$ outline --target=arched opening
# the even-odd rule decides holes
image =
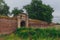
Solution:
[[[21,27],[25,27],[26,25],[25,21],[21,21]]]

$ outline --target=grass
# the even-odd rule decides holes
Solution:
[[[10,34],[12,35],[6,36],[5,35],[4,40],[21,40],[19,37],[14,34]],[[48,37],[42,38],[44,37],[41,37],[37,40],[60,40],[60,38],[56,37],[57,38],[50,37],[46,38]],[[29,38],[27,39],[22,39],[25,40],[29,40]],[[34,39],[33,38],[33,40],[34,40]]]

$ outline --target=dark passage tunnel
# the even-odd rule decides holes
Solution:
[[[26,25],[25,21],[21,21],[21,27],[25,27]]]

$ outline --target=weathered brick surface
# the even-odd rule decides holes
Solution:
[[[9,34],[16,30],[17,26],[17,20],[15,19],[4,18],[0,18],[0,34]]]
[[[36,27],[47,27],[48,25],[48,23],[43,21],[37,20],[29,19],[29,26]]]
[[[0,34],[9,34],[15,31],[17,27],[18,23],[18,22],[17,18],[13,17],[15,18],[4,17],[0,17]],[[28,21],[28,26],[31,27],[47,27],[48,25],[48,23],[43,21],[30,19]],[[49,24],[52,25],[54,24]],[[20,21],[19,20],[19,22],[20,22]]]

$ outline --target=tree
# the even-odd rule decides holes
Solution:
[[[2,15],[7,16],[7,15],[9,12],[9,6],[7,6],[7,4],[2,0],[0,0],[0,15]]]
[[[48,5],[43,4],[41,0],[32,0],[31,4],[25,6],[22,8],[26,9],[29,15],[29,18],[34,19],[42,20],[47,22],[50,23],[51,23],[53,17],[52,12],[54,12],[53,8]]]
[[[24,11],[17,8],[14,8],[12,11],[12,15],[13,13],[15,17],[16,16]]]

